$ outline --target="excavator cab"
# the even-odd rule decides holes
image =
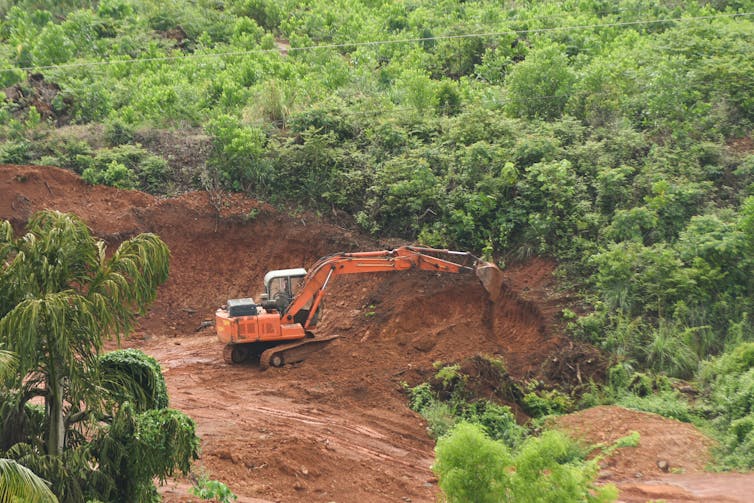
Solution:
[[[264,278],[265,292],[262,296],[262,303],[265,308],[274,308],[281,312],[285,311],[295,297],[299,292],[304,282],[307,272],[304,268],[297,268],[293,269],[274,270],[267,273]]]

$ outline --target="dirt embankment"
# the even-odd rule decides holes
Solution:
[[[229,367],[221,361],[222,348],[210,328],[199,329],[228,298],[254,296],[261,288],[261,278],[269,269],[308,266],[321,256],[339,251],[379,249],[380,245],[367,237],[310,218],[286,216],[263,204],[237,196],[210,197],[205,193],[192,193],[170,199],[158,199],[142,193],[88,185],[72,174],[55,168],[0,166],[0,218],[10,219],[19,230],[35,210],[48,208],[77,213],[110,246],[141,232],[157,232],[172,252],[170,279],[160,289],[157,300],[127,345],[137,346],[159,359],[168,383],[172,406],[195,418],[202,441],[201,467],[241,496],[239,501],[435,501],[438,491],[431,469],[433,446],[420,417],[408,409],[400,387],[403,382],[415,383],[428,377],[434,361],[457,361],[479,353],[502,356],[512,377],[561,378],[575,385],[600,372],[588,351],[561,337],[558,319],[563,299],[552,278],[553,263],[539,259],[507,269],[503,296],[491,305],[474,276],[416,272],[340,277],[328,296],[319,332],[342,337],[301,364],[262,372],[252,364]],[[657,448],[668,438],[676,438],[684,462],[705,451],[705,444],[686,431],[690,427],[619,409],[605,409],[610,412],[584,412],[566,426],[589,440],[607,440],[623,423],[640,432],[645,443],[643,428],[658,435]],[[655,460],[640,449],[625,452],[606,469],[607,478],[638,492],[635,473],[641,470],[646,479],[657,478],[651,467]],[[164,488],[166,501],[188,501],[186,480]]]

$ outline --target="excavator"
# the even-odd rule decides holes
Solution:
[[[325,295],[332,279],[338,275],[401,271],[415,269],[445,273],[475,273],[493,302],[497,299],[503,282],[502,273],[497,266],[465,252],[414,246],[404,246],[387,250],[334,254],[320,258],[308,272],[302,268],[269,271],[264,278],[265,291],[257,304],[253,298],[231,299],[215,313],[215,323],[218,339],[225,344],[223,358],[228,364],[239,363],[258,356],[261,369],[300,362],[309,354],[322,348],[339,336],[315,336],[312,331],[316,328]]]

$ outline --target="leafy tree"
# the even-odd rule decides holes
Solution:
[[[571,94],[571,88],[575,80],[575,76],[561,47],[554,45],[538,48],[528,53],[525,60],[513,67],[506,80],[506,85],[509,95],[508,109],[514,116],[530,118],[553,119],[560,117]]]
[[[5,456],[50,480],[59,500],[66,503],[93,499],[122,502],[151,502],[156,493],[153,483],[155,476],[161,480],[179,470],[186,474],[199,449],[193,421],[180,412],[165,408],[168,403],[164,379],[156,360],[136,350],[115,351],[99,357],[104,337],[127,335],[137,317],[154,297],[158,285],[167,278],[169,251],[156,235],[142,234],[124,242],[109,258],[103,243],[94,239],[85,225],[76,216],[46,210],[31,217],[24,236],[16,238],[8,221],[1,224],[0,254],[3,266],[0,278],[0,345],[20,354],[16,360],[0,350],[0,361],[10,362],[13,372],[6,372],[0,393],[2,397],[0,437]],[[28,403],[35,395],[45,398],[44,410]]]
[[[46,448],[49,455],[58,455],[64,450],[66,431],[86,416],[97,412],[101,403],[97,396],[96,358],[105,337],[127,333],[133,325],[135,318],[155,296],[157,286],[167,278],[169,251],[156,235],[143,234],[124,242],[109,259],[106,254],[104,243],[96,241],[82,221],[72,215],[51,211],[36,213],[29,221],[26,235],[16,239],[9,221],[0,223],[0,255],[3,265],[0,278],[0,343],[19,355],[18,378],[14,384],[20,408],[34,396],[44,396],[48,425]]]

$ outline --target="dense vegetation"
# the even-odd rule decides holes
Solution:
[[[299,205],[328,214],[348,215],[365,231],[491,254],[501,261],[538,254],[557,257],[567,280],[585,293],[584,317],[568,310],[572,334],[613,354],[617,363],[608,386],[591,394],[593,401],[616,400],[681,417],[708,419],[731,452],[743,455],[728,466],[754,466],[754,399],[751,390],[751,358],[732,365],[754,339],[754,142],[754,2],[750,0],[702,0],[685,2],[576,0],[515,2],[508,5],[490,1],[415,1],[134,0],[0,1],[0,99],[0,162],[55,164],[81,173],[87,181],[163,193],[191,186],[242,191],[278,204]],[[188,170],[155,138],[174,130],[191,130],[205,140],[208,153]],[[694,379],[702,395],[692,408],[674,388],[672,378]],[[722,393],[736,393],[736,405],[721,401]],[[729,376],[713,378],[712,367]]]
[[[138,350],[119,350],[102,355],[104,338],[128,333],[137,317],[155,297],[157,287],[167,279],[169,251],[163,242],[154,234],[141,234],[123,242],[109,257],[104,243],[92,237],[87,227],[76,216],[45,210],[30,218],[24,235],[16,237],[10,222],[0,221],[0,459],[0,494],[4,501],[52,501],[49,494],[34,495],[28,492],[34,481],[24,470],[28,469],[48,482],[58,501],[76,503],[84,501],[147,502],[156,498],[155,478],[165,479],[177,470],[188,473],[191,461],[197,457],[198,442],[193,421],[182,413],[169,408],[165,382],[158,362]]]
[[[614,501],[618,493],[611,485],[596,488],[594,484],[602,454],[629,445],[637,446],[638,434],[623,439],[587,460],[590,448],[584,448],[559,431],[547,431],[540,435],[533,434],[536,429],[518,425],[510,407],[500,403],[506,401],[536,418],[563,411],[565,396],[553,391],[543,394],[524,389],[509,376],[502,361],[489,356],[477,355],[460,363],[452,364],[436,363],[435,373],[429,381],[410,388],[406,387],[411,408],[420,413],[427,421],[427,431],[437,440],[436,459],[433,469],[439,478],[439,484],[449,502],[562,502],[589,502]]]

